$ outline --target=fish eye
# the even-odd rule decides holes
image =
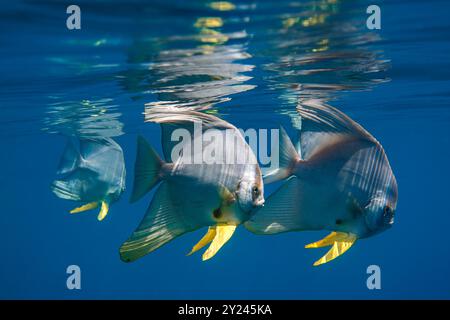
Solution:
[[[384,215],[386,215],[386,216],[391,214],[392,212],[392,210],[390,206],[386,205],[384,208]]]
[[[252,191],[252,196],[253,200],[257,199],[258,198],[260,194],[260,190],[259,190],[258,186],[253,186]]]

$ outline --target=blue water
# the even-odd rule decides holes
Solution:
[[[450,66],[448,56],[450,42],[449,1],[376,1],[382,10],[382,30],[370,31],[365,27],[367,1],[236,1],[230,11],[219,11],[208,6],[209,1],[133,1],[95,2],[80,0],[82,30],[67,30],[65,9],[70,3],[47,1],[19,1],[2,5],[0,11],[0,142],[0,217],[2,252],[0,265],[0,298],[68,298],[270,298],[274,299],[353,298],[450,298],[450,272],[448,183],[450,176]],[[202,262],[199,255],[185,256],[206,230],[189,233],[135,262],[126,264],[119,259],[118,249],[142,219],[152,195],[134,204],[129,204],[137,134],[142,134],[161,153],[159,126],[143,122],[144,105],[185,104],[211,112],[241,128],[277,128],[281,123],[294,138],[297,102],[311,98],[321,99],[345,112],[372,133],[384,145],[399,186],[399,200],[394,227],[374,237],[358,241],[346,254],[332,262],[317,268],[311,265],[324,251],[303,249],[303,245],[320,239],[326,232],[287,233],[274,236],[255,236],[241,227],[224,248],[210,261]],[[68,214],[77,204],[56,197],[50,190],[67,137],[105,136],[113,138],[123,148],[127,171],[127,188],[120,200],[112,205],[108,217],[102,222],[96,221],[96,213]],[[67,290],[66,285],[66,267],[73,264],[80,266],[82,274],[82,290]],[[366,268],[373,264],[381,267],[382,290],[368,290]],[[200,17],[215,17],[208,31],[202,30]],[[266,195],[274,191],[275,186],[268,185]]]

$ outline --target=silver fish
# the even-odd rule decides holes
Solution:
[[[211,115],[174,107],[149,107],[144,115],[147,122],[161,123],[163,151],[166,161],[161,160],[158,155],[142,137],[138,137],[138,149],[136,158],[134,187],[131,201],[134,202],[160,183],[141,223],[131,236],[119,249],[122,260],[128,262],[133,261],[153,251],[177,237],[185,233],[209,226],[208,232],[193,248],[189,254],[193,253],[211,242],[209,247],[202,256],[203,260],[211,259],[231,237],[237,226],[249,219],[255,207],[261,206],[264,202],[262,175],[255,156],[238,129],[229,123]],[[230,161],[207,163],[203,161],[210,150],[211,144],[204,137],[213,129],[219,140],[228,135],[234,143],[224,143],[222,147],[215,149],[215,159],[226,159],[231,155],[245,155],[244,162]],[[189,137],[182,141],[183,150],[173,158],[172,154],[176,145],[171,136],[178,129],[189,133]],[[199,135],[194,131],[201,123]],[[200,163],[192,161],[200,156]]]
[[[99,221],[103,220],[106,216],[109,210],[109,204],[117,200],[125,189],[125,177],[126,173],[122,148],[115,141],[110,138],[84,138],[79,141],[79,147],[74,141],[69,140],[67,144],[58,168],[57,174],[63,177],[54,181],[51,186],[52,191],[60,198],[86,203],[80,207],[74,209],[69,213],[77,213],[93,209],[101,206],[100,212],[98,216]]]
[[[264,177],[264,182],[268,183],[287,178],[286,182],[273,194],[268,198],[266,206],[257,211],[251,219],[244,224],[247,229],[258,234],[273,234],[291,231],[314,230],[328,230],[333,232],[322,240],[306,246],[306,248],[314,248],[332,246],[329,252],[314,264],[316,266],[334,259],[349,249],[357,239],[369,237],[389,228],[393,225],[398,196],[397,183],[382,146],[371,134],[339,110],[318,101],[310,100],[297,107],[302,120],[299,143],[295,149],[285,130],[281,129],[280,140],[280,168]]]

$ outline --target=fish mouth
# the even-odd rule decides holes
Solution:
[[[260,208],[264,207],[265,199],[263,198],[264,199],[260,199],[253,202],[250,207],[246,207],[247,210],[241,207],[241,210],[246,213],[249,217],[253,216]]]
[[[384,224],[389,227],[393,225],[394,223],[395,217],[393,213],[392,215],[388,216],[384,216]]]
[[[264,197],[263,199],[261,199],[255,202],[254,205],[256,207],[260,207],[264,206],[265,201]]]
[[[382,222],[383,224],[389,227],[393,225],[395,216],[395,210],[394,210],[390,207],[386,207],[390,210],[386,210],[386,208],[383,213]]]
[[[391,216],[382,215],[377,217],[366,216],[365,223],[368,233],[372,235],[377,234],[391,228],[394,222],[394,218],[393,215]]]

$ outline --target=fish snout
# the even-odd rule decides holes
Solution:
[[[264,206],[265,200],[264,198],[260,198],[262,199],[258,199],[254,204],[255,207],[259,207]]]
[[[365,219],[366,225],[368,229],[370,235],[379,233],[388,229],[393,225],[394,221],[395,211],[390,205],[386,205],[382,207],[378,207],[378,210],[370,211],[366,214]]]
[[[395,212],[390,206],[386,206],[383,211],[383,223],[385,226],[389,226],[393,225],[395,216]]]

